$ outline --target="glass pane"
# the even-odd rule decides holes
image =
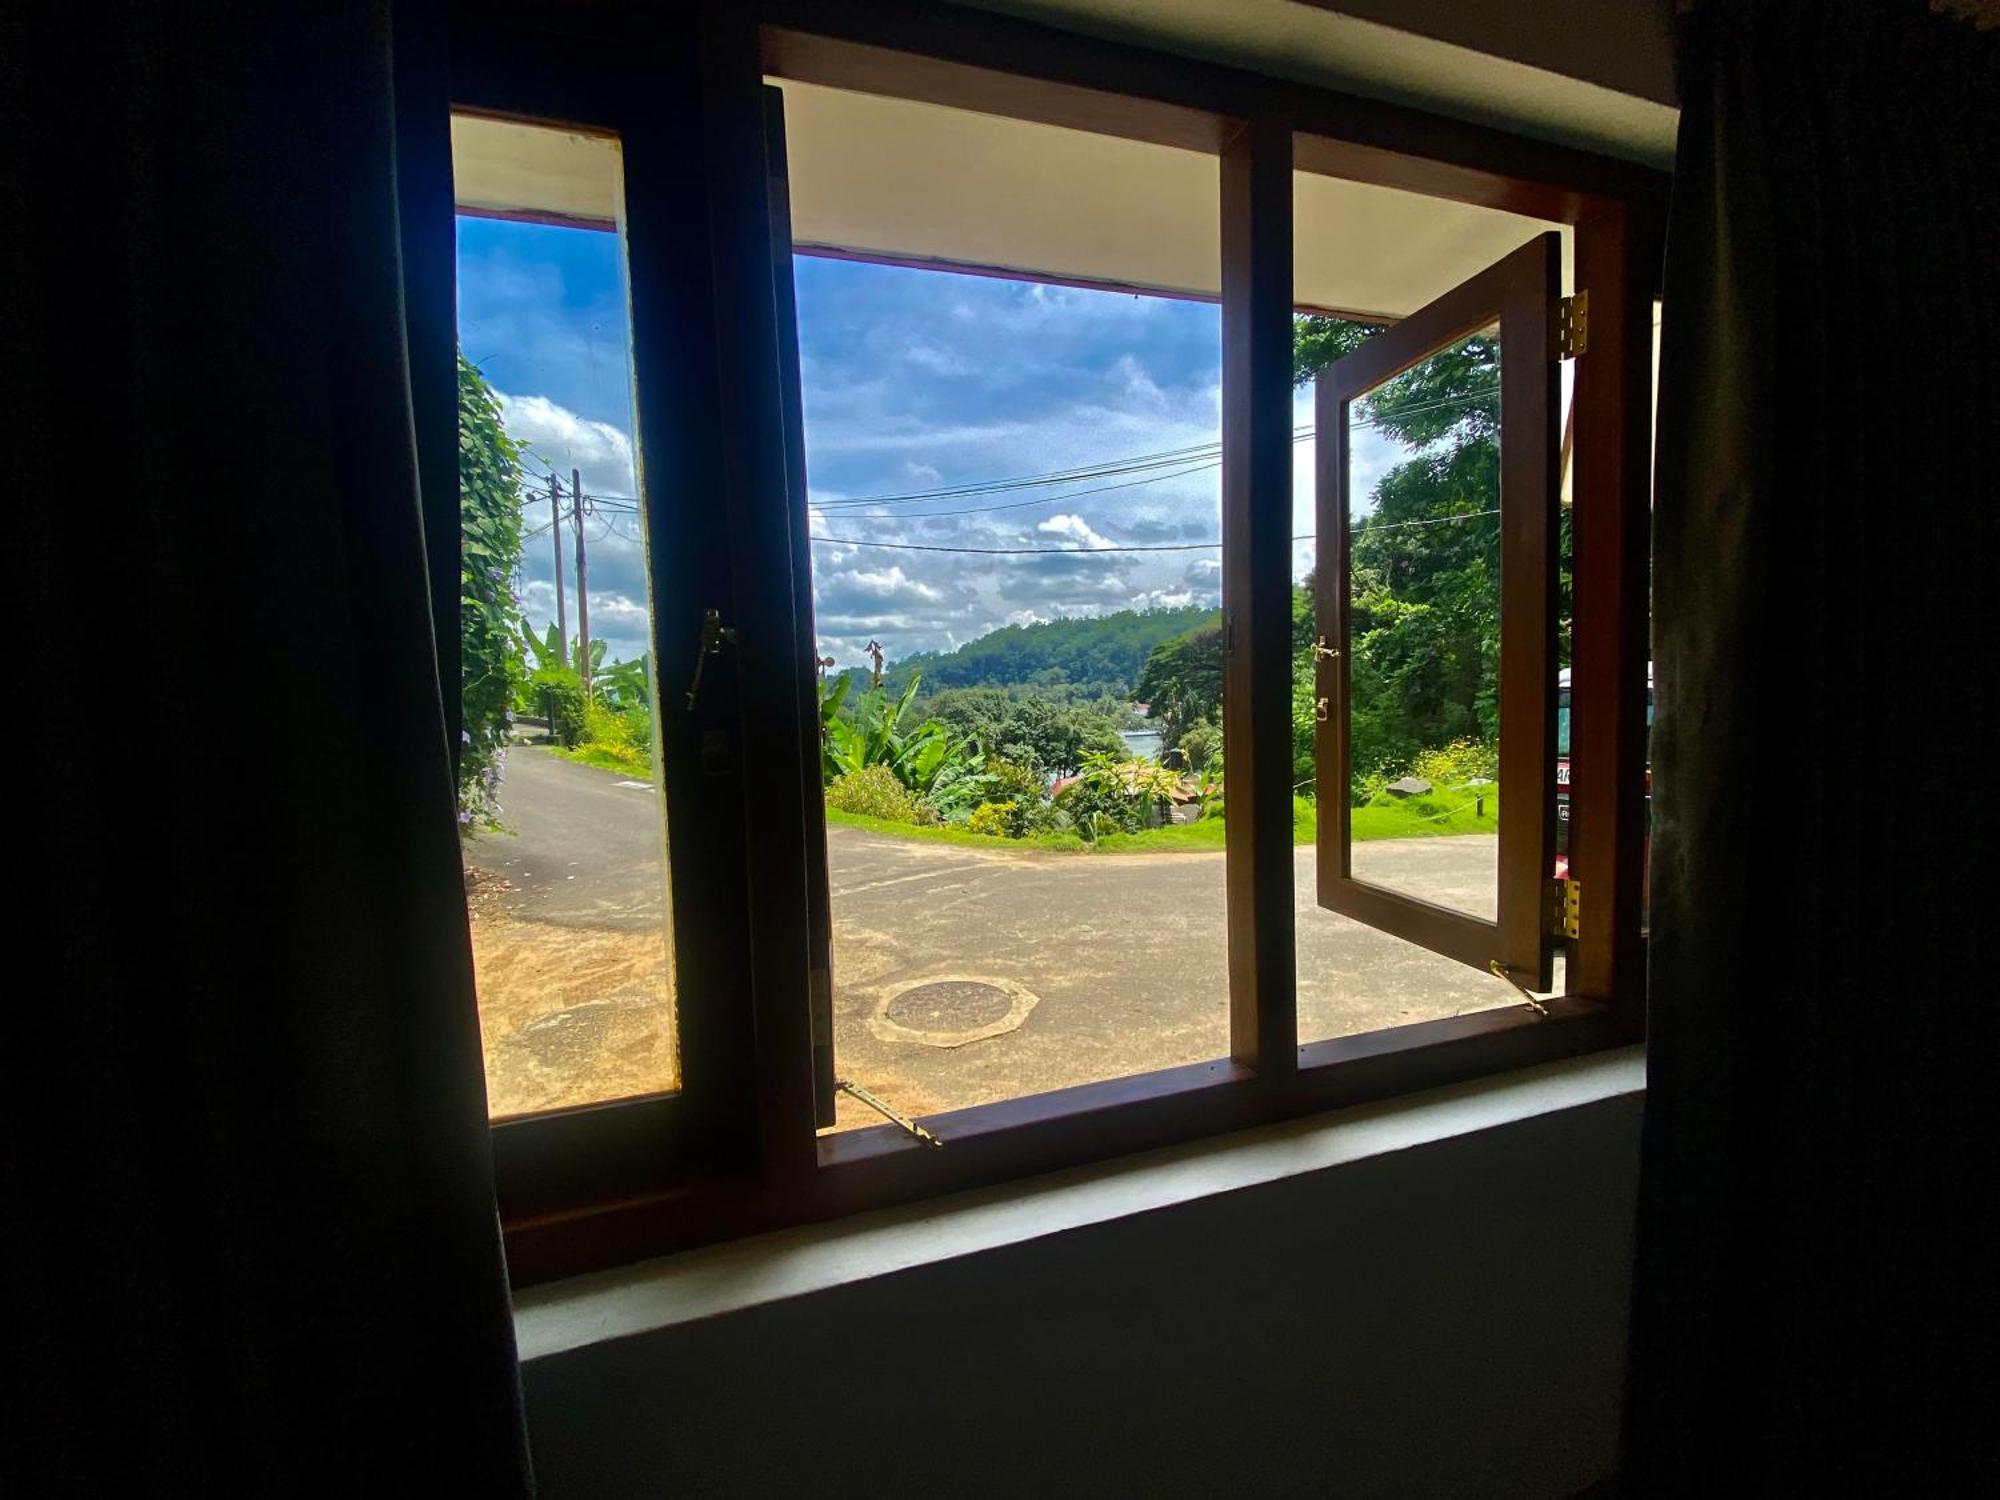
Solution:
[[[657,763],[645,541],[633,462],[630,359],[617,142],[601,136],[462,117],[453,121],[458,225],[460,447],[464,565],[464,761],[460,816],[490,1114],[498,1118],[673,1090],[679,1085],[664,811]]]
[[[1497,329],[1487,329],[1440,352],[1348,405],[1350,567],[1346,591],[1349,625],[1350,872],[1356,879],[1491,921],[1497,917],[1500,609],[1499,348]]]
[[[800,254],[794,261],[803,385],[817,655],[822,661],[836,1076],[912,1117],[1227,1056],[1229,1044],[1221,724],[1219,314],[1213,303]],[[1036,204],[1035,224],[1088,228],[1073,247],[1044,235],[1035,253],[1100,255],[1092,274],[1159,286],[1181,272],[1110,263],[1100,227],[1147,216],[1158,238],[1213,246],[1219,170],[1213,157],[902,101],[873,101],[785,83],[794,237],[803,244],[913,249],[881,237],[924,232],[930,256],[1015,264],[1022,202]],[[946,210],[918,225],[859,223],[852,213],[882,171],[883,153]],[[883,1123],[852,1089],[837,1096],[835,1130]],[[857,152],[853,113],[864,106],[881,151]]]

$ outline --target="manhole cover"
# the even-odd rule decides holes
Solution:
[[[904,991],[890,1002],[884,1012],[887,1018],[912,1030],[956,1033],[984,1028],[1004,1018],[1014,1005],[1014,997],[997,986],[982,982],[953,980],[928,983]]]
[[[1018,1029],[1039,999],[1017,981],[958,976],[909,982],[883,996],[869,1022],[870,1030],[883,1041],[951,1048],[981,1041]]]

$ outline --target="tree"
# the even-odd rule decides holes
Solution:
[[[1499,490],[1499,347],[1496,338],[1474,335],[1428,358],[1364,397],[1358,415],[1408,450],[1409,456],[1383,476],[1352,539],[1350,589],[1350,743],[1357,780],[1408,764],[1416,754],[1467,738],[1490,743],[1497,731],[1499,524],[1492,510]],[[1295,376],[1303,384],[1379,330],[1344,320],[1313,316],[1294,320]],[[1312,607],[1295,603],[1294,762],[1310,775],[1313,707]]]
[[[458,357],[458,401],[461,550],[460,618],[462,729],[458,799],[461,824],[495,821],[512,704],[525,674],[520,642],[521,616],[511,584],[524,547],[519,450],[505,431],[498,399],[477,368],[460,353]]]
[[[1135,697],[1147,704],[1150,715],[1161,724],[1164,745],[1176,746],[1185,730],[1198,720],[1220,718],[1223,683],[1223,634],[1219,618],[1160,644],[1148,658],[1135,690]]]
[[[1085,753],[1095,751],[1118,756],[1124,749],[1116,720],[1103,711],[1104,704],[1083,705],[1055,700],[1036,690],[1023,693],[989,687],[944,690],[923,706],[925,712],[949,726],[956,733],[976,741],[986,753],[1045,775],[1063,774],[1081,767]]]

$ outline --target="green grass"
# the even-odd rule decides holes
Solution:
[[[920,841],[1017,851],[1032,849],[1080,852],[1088,847],[1081,838],[1073,834],[1037,835],[1018,839],[977,834],[955,825],[915,825],[829,808],[825,811],[828,824]]]
[[[828,823],[898,837],[941,843],[1012,850],[1037,849],[1070,852],[1130,853],[1215,851],[1225,846],[1225,821],[1220,815],[1132,834],[1106,834],[1093,847],[1074,834],[1044,835],[1013,839],[973,834],[953,825],[917,826],[828,809]],[[1356,841],[1497,832],[1497,788],[1483,788],[1483,814],[1477,805],[1480,792],[1448,791],[1411,799],[1392,799],[1385,794],[1352,814],[1352,834]],[[1297,846],[1314,843],[1317,829],[1316,806],[1309,799],[1294,797],[1293,838]]]
[[[1490,785],[1482,788],[1443,789],[1424,796],[1398,800],[1381,793],[1369,805],[1353,809],[1351,827],[1354,841],[1497,832],[1498,788]]]
[[[620,772],[635,778],[651,776],[651,768],[644,757],[631,754],[623,754],[596,743],[587,743],[571,749],[552,744],[548,748],[557,756],[577,763],[611,771]]]

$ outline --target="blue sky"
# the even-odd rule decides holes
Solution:
[[[795,263],[813,533],[862,541],[1024,549],[1207,542],[1219,536],[1219,476],[1214,468],[1067,500],[1076,483],[952,499],[855,505],[856,500],[1065,469],[1218,441],[1220,320],[1214,305],[800,256]],[[459,220],[460,343],[503,397],[509,431],[530,449],[530,472],[581,470],[587,493],[634,495],[629,348],[619,240],[610,233],[467,218]],[[870,638],[881,639],[892,660],[918,649],[947,649],[1009,622],[1218,600],[1218,551],[989,557],[843,545],[814,546],[815,609],[822,653],[853,664]],[[622,657],[645,650],[645,579],[635,517],[601,516],[589,522],[592,628]],[[529,540],[521,585],[526,614],[538,630],[553,616],[555,560],[546,531]],[[1301,445],[1294,532],[1310,532],[1310,444]],[[1362,466],[1377,471],[1388,456],[1363,445]],[[529,502],[530,529],[547,521],[547,507]],[[1298,548],[1298,569],[1309,565],[1310,544]],[[1296,420],[1311,419],[1303,392]]]

